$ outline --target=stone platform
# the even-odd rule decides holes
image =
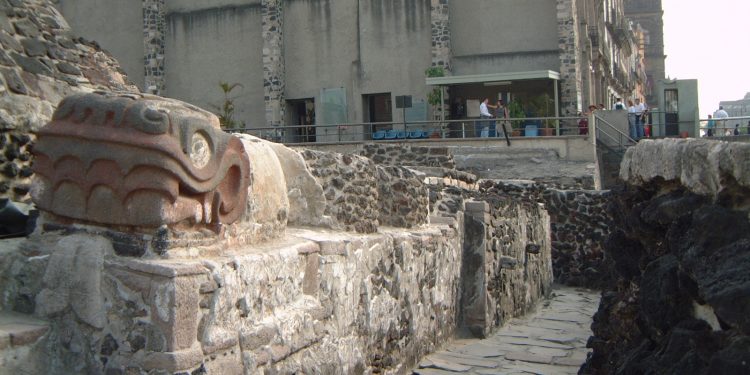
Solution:
[[[599,303],[599,292],[585,289],[556,286],[550,300],[546,301],[534,312],[523,317],[512,319],[501,329],[487,339],[459,339],[450,344],[445,350],[431,354],[423,359],[413,373],[422,375],[489,374],[577,374],[579,368],[585,361],[589,351],[586,347],[586,342],[591,334],[590,323]]]

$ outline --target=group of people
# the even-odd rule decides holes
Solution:
[[[737,136],[741,134],[740,125],[739,123],[735,125],[734,129],[726,126],[726,119],[730,117],[721,105],[718,110],[714,112],[713,116],[709,113],[706,128],[706,137],[719,136],[730,136],[735,135]],[[748,121],[747,128],[747,134],[750,134],[750,121]]]
[[[484,138],[489,137],[504,136],[504,133],[500,133],[503,124],[490,119],[507,119],[509,115],[507,107],[502,99],[498,99],[495,105],[489,104],[489,98],[484,98],[479,107],[480,117],[481,121],[477,122],[475,126],[475,134],[476,134]],[[490,112],[491,108],[494,114]]]
[[[627,108],[622,102],[622,98],[617,98],[615,103],[612,107],[612,110],[628,110],[628,115],[629,135],[632,139],[637,140],[646,136],[645,127],[648,111],[648,107],[638,98],[635,99],[635,104],[632,100],[628,100]],[[603,104],[595,105],[591,104],[586,112],[582,114],[578,124],[579,128],[579,135],[584,135],[588,134],[588,116],[598,110],[603,110],[606,108]]]
[[[635,98],[635,104],[632,100],[628,100],[628,104],[627,108],[628,114],[628,126],[630,139],[638,140],[646,136],[645,127],[648,111],[648,107],[639,98]],[[617,101],[621,101],[619,97]]]

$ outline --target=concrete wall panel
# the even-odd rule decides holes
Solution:
[[[165,95],[189,102],[214,112],[224,101],[223,93],[219,86],[220,82],[237,83],[243,85],[233,90],[230,95],[234,98],[236,120],[245,122],[247,126],[265,126],[265,117],[263,95],[261,19],[260,7],[252,4],[240,7],[210,8],[186,13],[180,12],[171,12],[166,14],[166,91]]]
[[[506,53],[524,51],[545,51],[558,49],[558,40],[556,10],[556,0],[463,0],[451,2],[450,8],[451,16],[451,29],[453,53],[455,57]],[[461,74],[476,74],[471,71]]]
[[[346,0],[293,0],[285,3],[284,16],[284,50],[286,66],[287,99],[318,98],[320,89],[327,87],[346,87],[350,122],[363,122],[362,94],[391,92],[393,96],[411,94],[416,99],[426,97],[424,69],[429,68],[431,35],[430,20],[430,1],[385,0],[362,2]],[[394,121],[400,119],[401,113],[395,110]],[[394,63],[396,55],[398,63]]]
[[[56,6],[68,22],[74,34],[99,43],[103,48],[112,53],[128,76],[139,88],[143,90],[144,78],[143,53],[143,23],[142,0],[121,0],[117,1],[101,0],[58,0]]]

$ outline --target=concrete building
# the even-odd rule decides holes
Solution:
[[[58,0],[56,4],[78,34],[97,41],[113,53],[143,90],[180,99],[218,112],[225,100],[219,82],[238,84],[228,97],[232,100],[235,120],[250,128],[427,120],[444,116],[449,106],[439,106],[441,94],[444,104],[463,100],[470,116],[475,115],[479,100],[486,97],[517,101],[536,116],[574,115],[590,103],[610,104],[615,98],[635,95],[640,77],[633,73],[638,50],[630,23],[624,18],[624,0],[461,0],[392,0],[372,1],[330,0],[299,1],[269,0]],[[368,139],[378,125],[338,128],[297,127],[282,133],[286,141],[324,141]],[[404,110],[396,109],[396,96],[411,95],[412,107]],[[431,93],[438,93],[436,106],[428,104]],[[432,67],[438,77],[426,77],[425,70]]]
[[[651,116],[651,122],[653,129],[653,136],[660,137],[684,136],[699,137],[700,116],[698,94],[698,81],[694,79],[676,79],[672,80],[657,80],[653,93],[657,100],[652,107],[658,106],[658,110],[653,110]]]
[[[741,117],[750,116],[750,92],[747,92],[743,99],[736,100],[730,101],[721,101],[720,104],[726,110],[730,117]]]
[[[664,50],[663,15],[662,4],[662,0],[624,0],[625,14],[634,24],[638,24],[644,31],[643,41],[645,46],[645,69],[648,83],[645,92],[645,97],[646,103],[652,106],[659,101],[654,91],[657,81],[666,79],[665,68],[665,62],[666,56]]]

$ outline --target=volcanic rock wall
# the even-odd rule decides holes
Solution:
[[[616,228],[608,238],[604,250],[612,262],[613,279],[606,287],[592,326],[594,335],[588,343],[594,352],[581,372],[595,374],[634,373],[705,374],[745,374],[750,372],[750,195],[750,145],[702,140],[663,140],[640,142],[628,151],[622,164],[620,175],[627,185],[613,193],[611,208]]]
[[[505,199],[493,199],[488,202],[466,201],[465,230],[461,279],[461,321],[475,336],[485,337],[495,329],[502,326],[512,317],[521,315],[533,308],[540,299],[550,294],[552,281],[552,270],[548,229],[549,217],[544,209],[537,204],[529,205]]]
[[[95,43],[75,37],[66,22],[48,0],[5,1],[1,0],[0,6],[0,72],[2,79],[0,86],[0,197],[7,197],[17,201],[27,201],[30,187],[31,165],[30,149],[34,143],[35,137],[34,132],[48,122],[55,108],[62,98],[71,94],[99,90],[113,90],[137,92],[138,88],[128,82],[115,60]]]

